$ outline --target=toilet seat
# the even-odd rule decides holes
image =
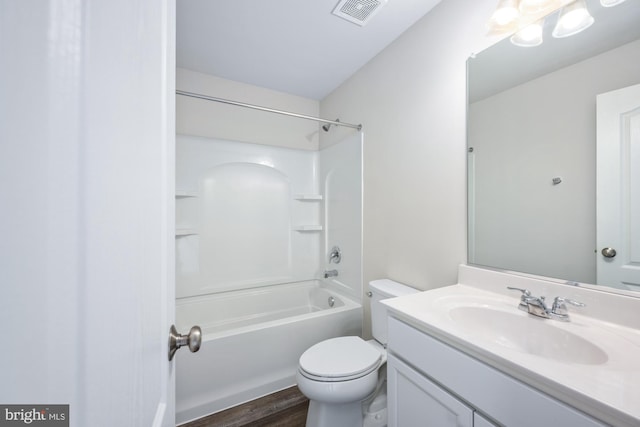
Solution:
[[[299,370],[302,375],[312,380],[326,382],[348,381],[365,376],[377,370],[382,362],[382,355],[380,351],[357,336],[348,336],[329,339],[316,344],[303,353],[299,362]]]

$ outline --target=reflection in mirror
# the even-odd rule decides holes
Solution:
[[[603,7],[598,0],[586,0],[595,22],[583,32],[567,38],[554,38],[551,34],[559,12],[549,15],[544,22],[543,44],[533,47],[517,47],[507,38],[468,60],[468,89],[469,263],[582,283],[604,285],[626,290],[640,290],[640,95],[633,94],[640,91],[640,1],[626,1],[614,7]],[[605,174],[608,182],[599,182]]]

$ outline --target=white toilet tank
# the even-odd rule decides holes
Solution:
[[[381,300],[420,292],[419,290],[397,282],[387,279],[380,279],[369,282],[369,289],[371,293],[371,312],[372,334],[376,341],[382,344],[386,347],[387,341],[387,307],[380,303]]]

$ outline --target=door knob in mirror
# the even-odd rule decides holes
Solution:
[[[608,247],[604,247],[601,252],[603,256],[607,258],[611,258],[615,257],[617,253],[615,249]]]

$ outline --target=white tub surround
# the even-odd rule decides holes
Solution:
[[[318,281],[308,281],[177,300],[176,313],[178,330],[183,330],[196,323],[201,324],[203,335],[202,345],[198,353],[178,352],[176,356],[176,422],[181,424],[237,405],[294,385],[299,356],[310,346],[320,341],[337,336],[361,334],[362,307],[359,303],[326,288]]]
[[[462,265],[459,270],[459,284],[387,301],[395,325],[405,325],[409,335],[422,333],[445,351],[453,352],[451,357],[466,357],[476,367],[470,372],[471,378],[456,380],[463,389],[454,391],[467,402],[501,424],[512,425],[514,418],[519,426],[544,424],[548,414],[542,413],[532,416],[536,411],[535,404],[561,406],[567,409],[567,419],[583,419],[586,425],[608,425],[630,427],[640,425],[640,370],[638,366],[640,355],[640,298],[565,285],[550,281]],[[508,290],[507,286],[529,289],[534,296],[546,296],[549,307],[554,297],[559,296],[586,303],[586,308],[569,307],[570,322],[539,318],[518,309],[521,293]],[[482,381],[485,369],[500,375],[504,384],[510,381],[511,387],[529,387],[533,394],[530,401],[519,401],[514,393],[508,400],[488,398],[487,387],[495,387],[493,394],[504,392],[498,382],[489,384],[483,382],[484,387],[467,387],[471,380]],[[431,377],[446,385],[445,373],[440,371]],[[429,367],[429,355],[424,355],[425,365]],[[390,338],[390,353],[396,351]]]
[[[177,135],[176,190],[176,296],[180,298],[311,279],[317,276],[319,267],[321,233],[317,231],[300,232],[298,226],[321,226],[321,202],[300,202],[293,195],[321,195],[316,179],[317,157],[315,152],[282,148],[188,136]]]
[[[355,133],[342,142],[319,151],[302,150],[183,135],[177,135],[176,176],[176,324],[181,332],[197,324],[203,329],[203,343],[198,353],[178,353],[176,365],[176,420],[181,423],[231,407],[294,385],[298,358],[311,345],[328,338],[362,334],[362,254],[362,133]],[[340,248],[340,262],[330,256],[335,246]]]
[[[361,167],[362,135],[358,132],[341,143],[317,152],[182,135],[177,135],[176,179],[176,297],[181,298],[321,278],[324,270],[338,269],[339,275],[330,282],[355,299],[360,300],[362,291],[362,190]],[[339,264],[329,263],[329,254],[332,246],[339,246],[344,256]]]
[[[321,250],[322,255],[321,266],[322,271],[337,269],[339,274],[331,279],[331,283],[345,293],[357,300],[361,301],[363,275],[362,270],[362,198],[363,194],[362,173],[362,152],[363,138],[361,133],[356,133],[346,138],[339,143],[322,149],[318,153],[319,174],[322,184],[324,199],[322,217],[325,230],[322,235]],[[332,262],[329,257],[333,247],[338,247],[342,255],[339,263]]]

